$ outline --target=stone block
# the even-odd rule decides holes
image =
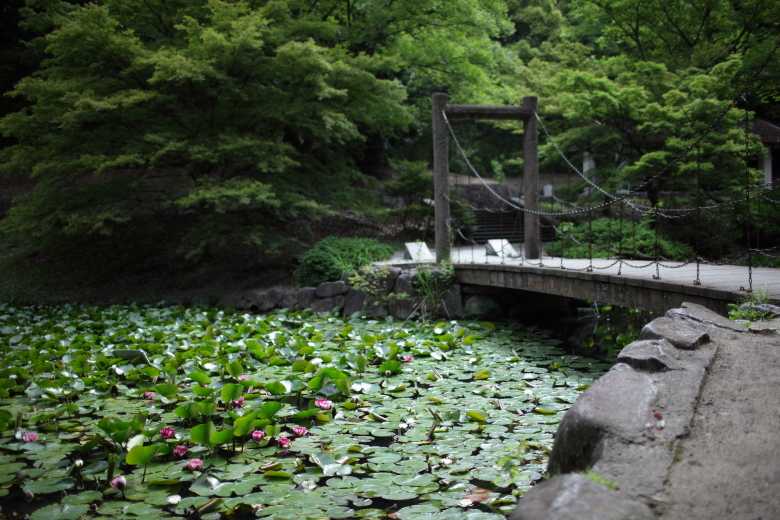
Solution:
[[[368,296],[365,292],[353,289],[346,294],[345,301],[345,305],[343,311],[344,316],[348,317],[356,312],[365,313],[365,303]]]
[[[638,370],[642,370],[652,372],[658,372],[671,369],[676,369],[681,368],[679,361],[679,353],[670,342],[664,339],[655,339],[651,340],[645,340],[635,341],[624,347],[617,357],[617,361],[627,364]]]
[[[311,308],[313,312],[318,313],[330,312],[334,311],[337,307],[345,305],[345,298],[342,294],[334,297],[329,298],[319,299],[315,301],[311,304]]]
[[[413,273],[409,272],[404,272],[398,277],[393,292],[395,295],[405,294],[408,296],[404,299],[391,297],[388,301],[388,312],[395,318],[401,320],[408,319],[414,310],[420,304],[420,299],[416,290],[413,285],[414,277]]]
[[[261,311],[265,312],[274,308],[282,301],[287,294],[283,289],[277,287],[273,287],[265,292],[264,295],[263,300],[259,307]]]
[[[581,474],[564,474],[551,479],[534,486],[521,497],[509,520],[651,520],[656,517],[647,505],[627,498]]]
[[[343,281],[333,281],[331,282],[325,282],[320,284],[316,289],[316,296],[320,298],[330,298],[347,293],[351,288]]]
[[[410,242],[404,244],[404,258],[414,261],[416,263],[428,263],[435,262],[435,257],[424,242]]]
[[[486,255],[496,255],[500,257],[513,258],[519,257],[519,255],[507,239],[492,239],[487,241],[486,250]]]
[[[706,332],[710,335],[724,336],[731,336],[735,333],[750,333],[749,329],[724,317],[709,309],[701,305],[688,302],[684,302],[680,308],[671,309],[666,312],[666,316],[676,322],[681,323],[699,331]]]
[[[699,331],[666,317],[660,317],[645,325],[642,329],[639,336],[641,340],[660,339],[665,339],[674,346],[681,349],[691,350],[696,349],[710,341],[709,335],[705,332]]]
[[[577,471],[584,471],[593,466],[599,459],[604,446],[605,437],[631,439],[641,434],[651,416],[651,408],[657,398],[658,390],[648,375],[641,373],[624,363],[618,363],[582,394],[567,412],[559,425],[548,467],[548,473],[553,475]]]
[[[297,302],[301,309],[310,308],[312,304],[316,298],[316,288],[312,287],[306,287],[298,290],[293,293],[293,296]]]

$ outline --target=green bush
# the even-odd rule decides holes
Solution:
[[[592,257],[597,258],[611,257],[620,254],[626,257],[648,259],[656,257],[656,232],[646,223],[638,223],[627,221],[621,222],[602,217],[590,223],[585,222],[574,226],[565,222],[559,225],[559,239],[549,244],[545,249],[546,254],[568,258],[588,258],[589,252],[588,242],[592,242],[591,251]],[[660,257],[673,260],[686,260],[695,257],[691,247],[661,236],[658,242],[658,253]]]
[[[306,255],[303,259],[300,267],[295,274],[296,282],[301,286],[313,286],[323,282],[343,279],[365,265],[377,261],[389,259],[393,254],[393,248],[372,238],[340,238],[331,236],[324,239],[316,244]]]

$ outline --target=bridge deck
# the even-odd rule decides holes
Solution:
[[[452,261],[455,265],[457,278],[463,283],[498,286],[583,299],[659,312],[678,306],[684,301],[703,304],[722,314],[728,312],[728,304],[742,300],[750,286],[748,266],[740,266],[700,264],[699,271],[700,285],[695,285],[697,265],[678,262],[662,262],[657,265],[653,262],[634,260],[598,259],[566,259],[544,256],[541,261],[487,255],[485,246],[453,248]],[[780,268],[752,268],[752,292],[763,291],[773,300],[780,300]],[[398,265],[411,262],[395,258],[391,263]],[[521,244],[513,244],[515,250],[522,254]]]

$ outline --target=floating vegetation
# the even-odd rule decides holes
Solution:
[[[543,475],[554,432],[565,410],[609,365],[565,354],[546,332],[511,324],[497,330],[492,324],[467,321],[423,323],[345,319],[301,313],[279,313],[261,316],[200,308],[120,306],[106,308],[67,306],[40,308],[0,305],[0,506],[5,517],[29,515],[33,520],[89,518],[230,518],[315,519],[325,518],[396,519],[427,518],[483,520],[506,517],[519,495]]]

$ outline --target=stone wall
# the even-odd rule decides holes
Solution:
[[[617,357],[618,363],[581,395],[564,417],[558,429],[548,467],[548,479],[529,490],[519,501],[510,520],[619,520],[655,518],[660,511],[665,481],[678,452],[680,440],[687,435],[708,370],[716,354],[719,341],[764,332],[756,327],[746,327],[697,304],[685,303],[643,327],[639,339],[625,347]]]

